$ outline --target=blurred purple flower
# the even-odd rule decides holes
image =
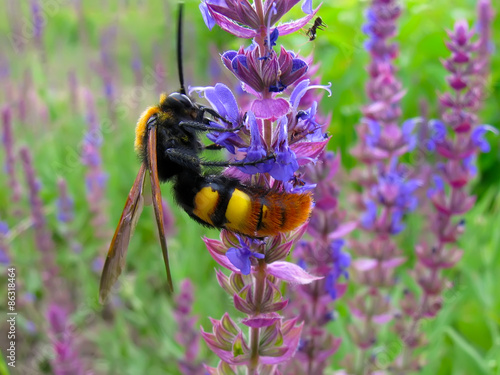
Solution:
[[[362,191],[356,199],[361,212],[359,223],[366,233],[358,240],[352,240],[350,244],[356,255],[353,261],[354,279],[364,287],[357,289],[357,295],[350,306],[352,314],[360,321],[349,326],[350,337],[362,353],[347,357],[345,362],[346,372],[376,373],[371,361],[360,361],[355,358],[367,358],[377,341],[378,325],[391,320],[390,303],[385,296],[394,284],[394,268],[404,262],[405,258],[400,256],[400,251],[392,237],[404,229],[403,219],[405,214],[415,208],[417,204],[416,190],[421,184],[408,176],[406,167],[398,159],[415,148],[417,141],[414,131],[419,119],[408,119],[400,124],[402,110],[400,103],[406,92],[397,77],[394,61],[399,52],[398,47],[391,39],[397,35],[397,21],[401,13],[400,3],[394,0],[372,0],[366,12],[366,22],[362,30],[368,37],[365,46],[371,56],[367,69],[369,77],[366,87],[368,102],[362,109],[363,117],[357,128],[359,142],[351,152],[363,164],[353,173]]]
[[[6,236],[7,236],[9,232],[9,228],[6,222],[0,221],[0,264],[5,265],[10,265],[9,248],[7,242]]]
[[[191,282],[187,278],[181,282],[181,291],[177,296],[175,302],[174,316],[178,326],[176,336],[176,340],[185,350],[183,358],[179,360],[179,367],[184,375],[204,375],[205,373],[202,364],[197,359],[199,352],[200,333],[195,328],[197,317],[192,315],[193,293],[193,287]]]
[[[327,366],[333,354],[338,350],[341,340],[335,337],[326,329],[326,325],[334,318],[334,301],[342,296],[346,289],[346,282],[340,278],[348,279],[348,273],[347,268],[350,263],[350,255],[342,250],[344,243],[343,237],[355,228],[354,223],[343,223],[344,214],[339,208],[337,203],[338,188],[334,179],[340,163],[340,157],[330,152],[324,152],[315,165],[308,165],[304,172],[307,182],[316,184],[315,195],[316,203],[307,229],[312,238],[308,241],[300,240],[295,249],[293,255],[299,266],[311,273],[323,277],[311,283],[293,288],[290,299],[290,306],[287,310],[289,315],[299,314],[299,318],[304,324],[301,341],[294,359],[281,368],[282,373],[322,373]]]
[[[74,216],[74,203],[73,199],[69,196],[67,188],[67,184],[64,179],[60,178],[58,181],[59,196],[56,203],[57,209],[57,218],[60,222],[67,223],[73,220]]]
[[[33,30],[33,37],[38,47],[38,48],[42,48],[42,39],[43,29],[45,25],[46,21],[45,17],[42,13],[42,9],[38,0],[31,0],[31,10]]]
[[[15,162],[16,160],[14,150],[14,143],[12,131],[12,112],[9,106],[5,106],[1,109],[2,119],[2,141],[5,151],[5,170],[8,176],[9,188],[11,192],[11,199],[14,204],[20,200],[21,196],[21,187],[15,173]]]
[[[55,356],[52,362],[53,371],[55,375],[84,375],[85,373],[84,368],[74,341],[73,329],[68,322],[68,315],[66,309],[53,303],[49,305],[47,312],[47,320],[49,324],[49,335],[51,339]]]
[[[337,280],[343,275],[347,280],[349,276],[347,269],[350,265],[351,261],[351,256],[347,253],[342,251],[342,248],[346,242],[342,239],[338,239],[334,240],[330,243],[330,248],[332,253],[333,263],[333,267],[330,272],[326,277],[325,284],[327,292],[328,292],[333,300],[338,299],[337,292]]]
[[[498,136],[499,132],[496,128],[489,125],[482,125],[478,126],[472,131],[471,136],[472,143],[482,152],[486,153],[490,151],[491,147],[489,143],[485,138],[486,132],[490,132]]]
[[[20,150],[20,155],[29,191],[29,196],[31,208],[31,214],[35,231],[35,239],[37,246],[42,253],[48,254],[54,249],[54,245],[51,234],[47,226],[46,217],[44,211],[43,204],[39,196],[40,183],[37,179],[32,163],[32,159],[30,151],[27,147],[22,147]]]

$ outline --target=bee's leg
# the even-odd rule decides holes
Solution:
[[[176,162],[176,163],[181,165],[187,169],[190,170],[199,172],[201,163],[200,164],[200,159],[196,156],[174,148],[169,148],[165,150],[165,155]]]
[[[214,167],[222,167],[237,166],[235,167],[242,166],[254,166],[268,160],[275,159],[275,155],[271,154],[264,158],[255,161],[249,162],[238,162],[216,161],[206,161],[204,160],[199,163],[203,166]]]
[[[180,121],[179,126],[189,127],[190,128],[201,131],[227,132],[233,132],[239,130],[243,127],[243,124],[235,128],[231,128],[229,129],[225,128],[221,128],[209,125],[202,122],[196,121]]]
[[[208,146],[203,146],[203,149],[206,150],[220,150],[224,148],[224,147],[220,145],[213,143],[215,144],[206,145]]]
[[[197,121],[203,122],[202,121],[206,118],[204,117],[205,113],[206,113],[210,114],[213,118],[224,121],[228,124],[230,124],[230,122],[221,116],[219,113],[212,109],[208,107],[200,105],[199,108],[200,109],[197,116]]]
[[[211,161],[201,160],[197,157],[192,155],[187,154],[174,148],[170,148],[165,151],[165,154],[170,158],[174,160],[179,164],[183,165],[187,168],[195,170],[199,169],[199,166],[218,167],[241,166],[254,166],[268,160],[275,159],[275,154],[268,155],[267,157],[255,161],[249,162],[239,162],[217,161]]]

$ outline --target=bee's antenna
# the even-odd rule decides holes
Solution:
[[[182,30],[183,8],[183,3],[179,3],[178,23],[177,36],[177,54],[178,72],[180,84],[180,94],[186,94],[184,83],[183,69],[182,58]]]

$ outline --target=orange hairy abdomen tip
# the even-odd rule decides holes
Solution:
[[[308,220],[312,209],[312,199],[311,194],[286,194],[272,193],[267,196],[268,205],[266,205],[267,210],[263,210],[262,221],[261,227],[257,232],[257,236],[268,236],[291,231],[297,228]]]
[[[229,230],[253,237],[261,237],[277,235],[277,234],[291,231],[303,224],[308,220],[312,207],[312,198],[310,194],[288,194],[269,191],[265,195],[251,194],[246,194],[236,189],[230,200],[226,214],[227,222],[224,227]]]

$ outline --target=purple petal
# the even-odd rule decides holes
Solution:
[[[7,223],[2,221],[0,221],[0,235],[2,235],[6,236],[9,232],[9,228]]]
[[[227,251],[226,255],[228,259],[242,274],[247,275],[250,273],[251,269],[251,263],[249,257],[248,257],[241,253],[241,249],[237,248],[231,248]]]
[[[284,343],[283,344],[287,349],[286,353],[283,354],[279,357],[270,357],[262,356],[260,359],[261,363],[273,365],[288,361],[294,356],[298,347],[300,339],[303,326],[303,322],[299,325],[295,327],[295,319],[285,322],[282,326],[282,330]],[[293,327],[285,333],[285,327],[288,325],[293,324]]]
[[[353,267],[358,271],[364,272],[372,269],[376,267],[378,262],[374,259],[370,258],[360,258],[353,261]]]
[[[304,79],[297,84],[292,92],[291,96],[290,97],[290,102],[295,110],[298,106],[300,101],[307,91],[310,82],[309,79]]]
[[[290,71],[286,74],[282,75],[281,80],[282,84],[287,87],[288,86],[289,86],[295,82],[305,74],[309,68],[307,63],[303,60],[299,59],[293,59],[292,62],[292,67]]]
[[[402,264],[406,261],[406,257],[396,257],[382,262],[382,268],[387,269],[395,268],[396,267]]]
[[[229,88],[225,84],[218,83],[212,88],[208,88],[205,92],[205,96],[212,106],[219,114],[230,121],[234,124],[238,119],[239,109],[235,98],[233,94]]]
[[[219,14],[211,11],[210,13],[215,21],[223,30],[232,34],[238,37],[246,39],[250,39],[256,36],[257,34],[255,30],[244,27],[237,24],[231,20],[226,17]],[[282,34],[280,30],[280,34]]]
[[[269,264],[267,268],[268,273],[280,279],[293,284],[301,284],[301,285],[310,283],[316,280],[324,278],[320,276],[314,276],[310,274],[305,271],[299,266],[295,264],[289,262],[283,261],[280,261]]]
[[[295,152],[299,166],[307,164],[311,162],[311,159],[315,159],[323,152],[327,145],[330,138],[329,138],[324,141],[318,142],[303,142],[295,143],[290,146],[291,150]]]
[[[385,313],[387,314],[382,314],[373,316],[373,321],[378,324],[385,324],[390,321],[393,317],[393,313]]]
[[[302,11],[307,14],[311,14],[313,11],[312,4],[312,0],[304,0],[304,1],[301,7]]]
[[[249,327],[254,328],[261,328],[270,326],[279,321],[282,319],[280,315],[276,313],[270,313],[266,314],[261,314],[255,317],[246,318],[242,320],[242,323]]]
[[[494,133],[496,136],[499,133],[497,129],[489,125],[482,125],[477,127],[472,131],[471,135],[471,139],[474,144],[479,147],[481,151],[485,153],[490,151],[491,147],[489,143],[485,138],[485,136],[488,131]]]
[[[10,259],[6,252],[1,247],[0,249],[0,264],[5,265],[11,264],[10,263]]]
[[[339,225],[336,230],[328,235],[328,239],[332,240],[340,238],[345,236],[352,231],[357,228],[357,222],[353,221],[349,222]]]
[[[271,99],[256,99],[251,105],[251,109],[254,113],[257,118],[274,120],[280,117],[285,115],[289,112],[290,108],[289,104],[286,100],[282,98],[275,99],[269,98]]]
[[[317,7],[312,14],[310,14],[298,20],[283,24],[278,26],[278,28],[280,36],[286,35],[294,32],[302,28],[315,16],[318,11],[320,7]]]
[[[215,21],[211,15],[207,5],[205,2],[201,2],[203,3],[200,3],[199,8],[202,14],[203,19],[208,29],[211,31],[215,24]]]

